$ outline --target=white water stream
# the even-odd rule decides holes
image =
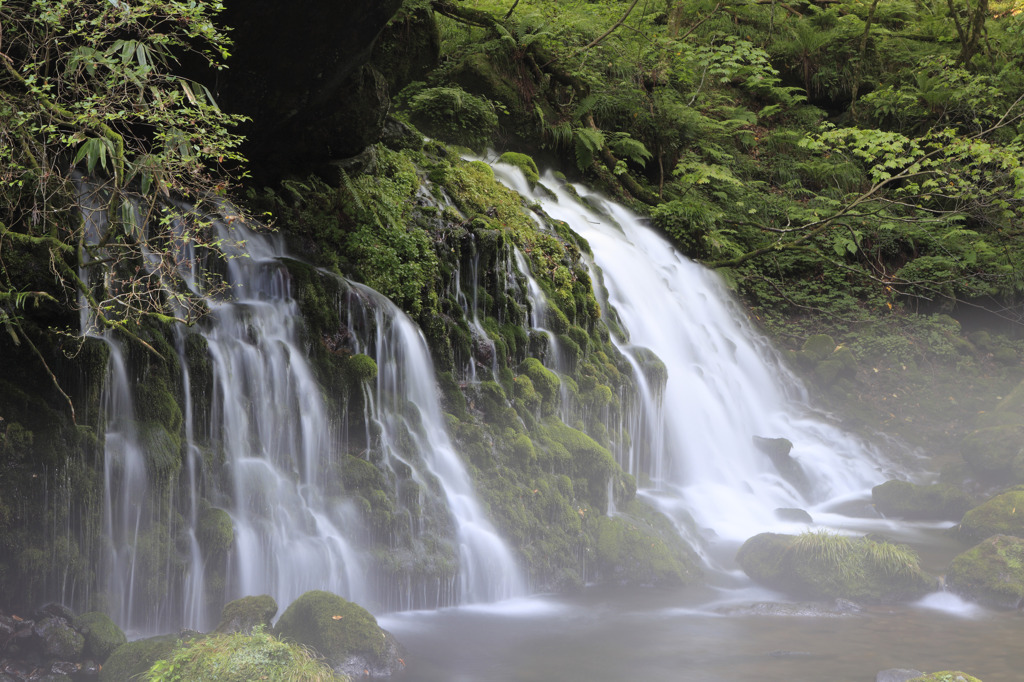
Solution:
[[[538,202],[545,213],[565,222],[591,245],[596,279],[606,285],[609,299],[601,302],[605,315],[611,305],[628,337],[612,339],[634,367],[639,386],[635,413],[629,417],[632,448],[617,455],[623,468],[637,476],[645,495],[676,521],[682,533],[689,535],[690,517],[706,535],[738,543],[761,531],[795,527],[776,518],[777,508],[824,509],[830,503],[866,493],[884,478],[880,470],[881,456],[874,447],[840,429],[810,407],[805,388],[780,362],[777,354],[749,322],[715,274],[684,257],[634,213],[580,186],[574,187],[584,204],[550,173],[541,180],[554,196],[532,191],[518,168],[494,163],[495,173],[503,183]],[[790,469],[782,472],[754,442],[755,438],[788,438],[793,444]],[[665,364],[668,380],[663,392],[647,384],[641,368],[650,350]],[[543,310],[543,300],[533,305]]]

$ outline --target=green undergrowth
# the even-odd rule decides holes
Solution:
[[[247,682],[258,679],[273,682],[341,682],[350,678],[335,673],[313,653],[304,647],[284,642],[259,628],[250,634],[209,635],[177,646],[170,654],[154,663],[142,679],[152,682],[190,682],[196,680],[206,680],[210,682]]]

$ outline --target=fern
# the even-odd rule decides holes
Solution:
[[[593,162],[596,156],[604,146],[605,142],[604,134],[599,130],[591,128],[580,128],[575,131],[575,150],[577,165],[580,170],[586,170]]]
[[[608,142],[609,148],[618,156],[643,166],[653,156],[643,143],[630,137],[628,133],[615,133]]]

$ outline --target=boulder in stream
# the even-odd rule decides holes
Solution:
[[[275,628],[275,633],[284,640],[306,645],[324,657],[335,671],[355,677],[386,677],[404,667],[404,662],[399,656],[399,646],[393,635],[379,627],[374,616],[360,606],[332,593],[324,591],[309,591],[300,596],[283,613]]]
[[[1010,535],[1024,538],[1024,486],[1019,486],[994,497],[967,512],[958,528],[960,535],[969,541],[978,542],[994,535]]]
[[[910,600],[921,597],[936,588],[937,580],[920,570],[916,553],[908,547],[864,538],[852,538],[824,532],[809,532],[796,536],[771,533],[762,533],[747,540],[738,553],[737,560],[747,575],[757,582],[802,599],[847,599],[864,603],[884,603]]]
[[[248,596],[229,602],[223,609],[220,621],[214,632],[220,634],[227,634],[239,632],[250,633],[258,626],[262,626],[269,630],[273,617],[277,614],[278,606],[275,600],[270,595],[261,595],[257,596]]]
[[[876,508],[884,517],[923,520],[960,520],[973,504],[969,495],[961,490],[948,484],[921,485],[899,480],[890,480],[872,488],[872,497]]]
[[[946,583],[951,590],[968,599],[997,608],[1019,608],[1024,602],[1024,539],[997,534],[954,558],[947,572]]]

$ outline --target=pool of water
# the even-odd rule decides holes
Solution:
[[[398,677],[403,682],[475,682],[608,681],[663,682],[727,680],[773,682],[813,681],[872,682],[878,671],[890,668],[914,668],[926,671],[961,669],[987,682],[1020,681],[1024,667],[1024,617],[1018,612],[992,612],[945,593],[936,593],[915,604],[879,606],[847,611],[830,604],[799,604],[759,588],[719,589],[703,587],[670,591],[652,588],[590,588],[577,595],[529,598],[487,606],[394,614],[379,619],[405,645],[407,670]]]

